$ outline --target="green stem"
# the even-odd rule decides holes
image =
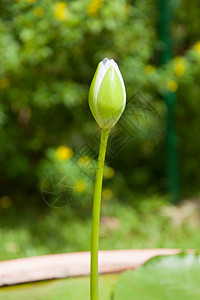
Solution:
[[[101,132],[101,139],[99,153],[97,169],[96,174],[94,190],[93,207],[92,221],[91,242],[91,261],[90,284],[90,290],[91,300],[98,300],[98,255],[99,233],[99,226],[100,216],[101,196],[103,176],[103,173],[105,157],[107,144],[109,132],[110,131],[106,129],[102,129]]]

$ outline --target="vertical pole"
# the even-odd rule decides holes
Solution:
[[[177,138],[175,128],[175,114],[176,94],[169,91],[165,94],[164,99],[166,103],[167,107],[167,150],[168,176],[170,193],[172,198],[172,202],[177,203],[180,198],[179,177],[178,170],[177,147]],[[170,22],[171,18],[169,5],[170,5],[169,0],[159,0],[160,14],[160,39],[162,43],[162,52],[161,61],[163,64],[172,58],[172,48],[170,36]]]

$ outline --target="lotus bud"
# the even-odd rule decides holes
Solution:
[[[112,128],[117,122],[121,116],[125,108],[126,100],[126,92],[124,82],[121,74],[117,64],[113,59],[109,60],[110,59],[106,58],[100,62],[98,66],[92,81],[89,92],[89,103],[90,109],[96,121],[101,128],[108,129]]]

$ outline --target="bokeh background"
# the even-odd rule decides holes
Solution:
[[[198,248],[200,243],[199,229],[200,225],[199,186],[200,179],[199,168],[200,146],[199,139],[200,125],[199,121],[200,115],[200,39],[199,35],[200,21],[200,8],[197,0],[190,1],[184,0],[165,1],[151,0],[114,1],[92,0],[55,1],[49,0],[1,0],[0,19],[0,223],[0,260],[4,259],[45,254],[89,250],[93,185],[99,141],[99,130],[88,107],[88,90],[98,62],[106,57],[115,59],[119,66],[124,79],[127,91],[127,108],[119,123],[111,132],[105,169],[102,202],[102,212],[100,238],[100,249],[109,249],[167,247]]]

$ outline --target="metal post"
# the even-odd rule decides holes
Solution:
[[[174,113],[175,115],[176,94],[169,91],[165,94],[164,99],[166,103],[167,107],[167,149],[168,167],[168,171],[169,187],[171,196],[174,203],[178,202],[180,198],[179,177],[178,169],[177,148],[177,138],[175,128],[175,118]],[[162,53],[161,60],[164,65],[168,60],[172,58],[172,48],[170,36],[170,27],[169,29],[171,16],[170,5],[169,0],[159,0],[160,14],[160,39],[162,43]]]

